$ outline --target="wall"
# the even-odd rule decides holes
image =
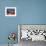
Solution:
[[[0,0],[0,44],[7,44],[9,42],[8,38],[8,34],[11,32],[16,32],[16,36],[17,34],[17,25],[19,16],[18,18],[18,16],[14,17],[6,17],[5,14],[5,7],[9,6],[7,7],[11,6],[9,7],[16,7],[16,1],[14,0],[15,1],[11,0]],[[17,41],[18,43],[17,38],[15,42],[17,43]]]
[[[16,6],[18,10],[17,14],[19,11],[19,15],[21,19],[20,18],[20,23],[23,24],[46,24],[46,0],[18,0],[20,1],[17,0],[17,6]]]
[[[16,32],[16,35],[18,31],[17,30],[17,24],[46,24],[46,0],[0,0],[0,44],[7,44],[8,42],[7,35],[8,37],[9,32]],[[10,6],[18,8],[17,9],[17,16],[15,17],[6,17],[5,14],[5,8],[6,6]],[[17,44],[17,39],[16,42]]]

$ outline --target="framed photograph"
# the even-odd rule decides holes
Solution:
[[[16,7],[5,7],[5,16],[16,16]]]

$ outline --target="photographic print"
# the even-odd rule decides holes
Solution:
[[[5,7],[5,16],[16,16],[16,7]]]

